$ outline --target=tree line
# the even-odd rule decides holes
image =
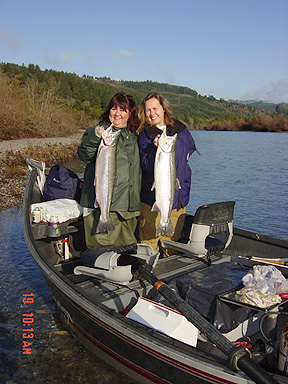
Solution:
[[[184,122],[191,129],[244,130],[279,131],[288,130],[288,110],[280,106],[275,106],[275,111],[266,111],[251,105],[247,105],[222,99],[218,100],[212,95],[202,96],[198,92],[187,87],[149,81],[137,81],[113,80],[108,77],[95,77],[87,75],[79,76],[73,73],[51,70],[41,70],[38,65],[30,64],[28,66],[9,63],[0,63],[0,79],[1,83],[0,96],[0,104],[1,109],[0,114],[0,137],[3,138],[5,128],[15,126],[15,134],[22,137],[36,135],[44,136],[52,133],[56,130],[57,134],[63,135],[94,123],[98,120],[113,95],[120,90],[132,95],[138,105],[148,93],[157,91],[162,93],[171,104],[174,117]],[[14,121],[10,122],[13,115]]]

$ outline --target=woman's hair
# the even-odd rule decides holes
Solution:
[[[171,107],[169,103],[161,94],[157,92],[155,92],[148,94],[142,101],[139,113],[140,124],[138,129],[137,130],[137,134],[139,134],[143,129],[146,124],[151,125],[151,122],[149,122],[147,117],[145,113],[145,104],[147,100],[154,98],[158,100],[162,107],[164,111],[164,121],[167,127],[168,126],[173,127],[172,112]]]
[[[127,124],[127,129],[132,132],[136,131],[139,125],[139,120],[137,112],[137,106],[132,96],[128,95],[127,94],[123,92],[118,92],[120,93],[115,94],[108,104],[108,106],[104,112],[100,117],[100,120],[104,120],[103,121],[108,124],[112,124],[111,123],[109,119],[110,110],[115,106],[120,108],[124,110],[128,110],[129,112],[129,116]]]

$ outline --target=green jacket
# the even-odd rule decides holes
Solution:
[[[141,173],[139,152],[138,145],[138,139],[135,133],[129,132],[126,128],[122,128],[117,144],[116,151],[116,177],[110,210],[111,211],[119,212],[125,219],[135,216],[139,214],[140,208]],[[78,147],[77,153],[80,160],[87,164],[85,169],[82,194],[80,203],[83,207],[94,208],[95,198],[95,188],[94,184],[95,172],[95,163],[97,152],[101,139],[95,135],[95,126],[89,128],[84,132],[81,143]],[[106,129],[107,125],[101,124]]]

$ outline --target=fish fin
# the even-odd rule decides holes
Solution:
[[[164,224],[160,222],[156,230],[156,232],[155,236],[157,237],[161,235],[171,235],[175,232],[174,231],[171,221],[168,222],[170,223],[164,223]]]
[[[114,231],[115,229],[115,227],[113,223],[111,218],[110,218],[106,221],[105,221],[100,218],[98,224],[96,228],[96,234],[101,233],[108,233],[108,231]]]
[[[169,221],[168,227],[166,229],[166,235],[171,235],[175,232],[174,231],[171,221]]]
[[[152,211],[154,211],[159,212],[160,210],[156,202],[155,202],[152,207],[151,210]]]
[[[156,230],[155,237],[157,238],[159,236],[164,234],[163,231],[163,226],[162,228],[161,224],[159,224]]]
[[[155,188],[155,182],[154,180],[152,187],[151,186],[151,190],[152,192]]]
[[[181,189],[181,185],[179,180],[177,177],[176,182],[176,188],[177,190]]]

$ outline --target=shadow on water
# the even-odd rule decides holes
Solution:
[[[106,363],[82,346],[67,330],[60,320],[51,294],[39,269],[31,257],[26,245],[22,229],[22,207],[15,207],[10,209],[0,212],[0,227],[1,271],[0,278],[1,296],[0,319],[0,383],[12,384],[25,383],[47,383],[51,384],[66,383],[95,383],[99,384],[110,383],[136,383],[112,368]],[[24,338],[23,325],[23,315],[33,313],[34,324],[32,324],[34,337],[30,339]],[[23,354],[23,341],[32,340],[31,354]],[[33,293],[34,303],[22,303],[23,294],[29,294]]]

